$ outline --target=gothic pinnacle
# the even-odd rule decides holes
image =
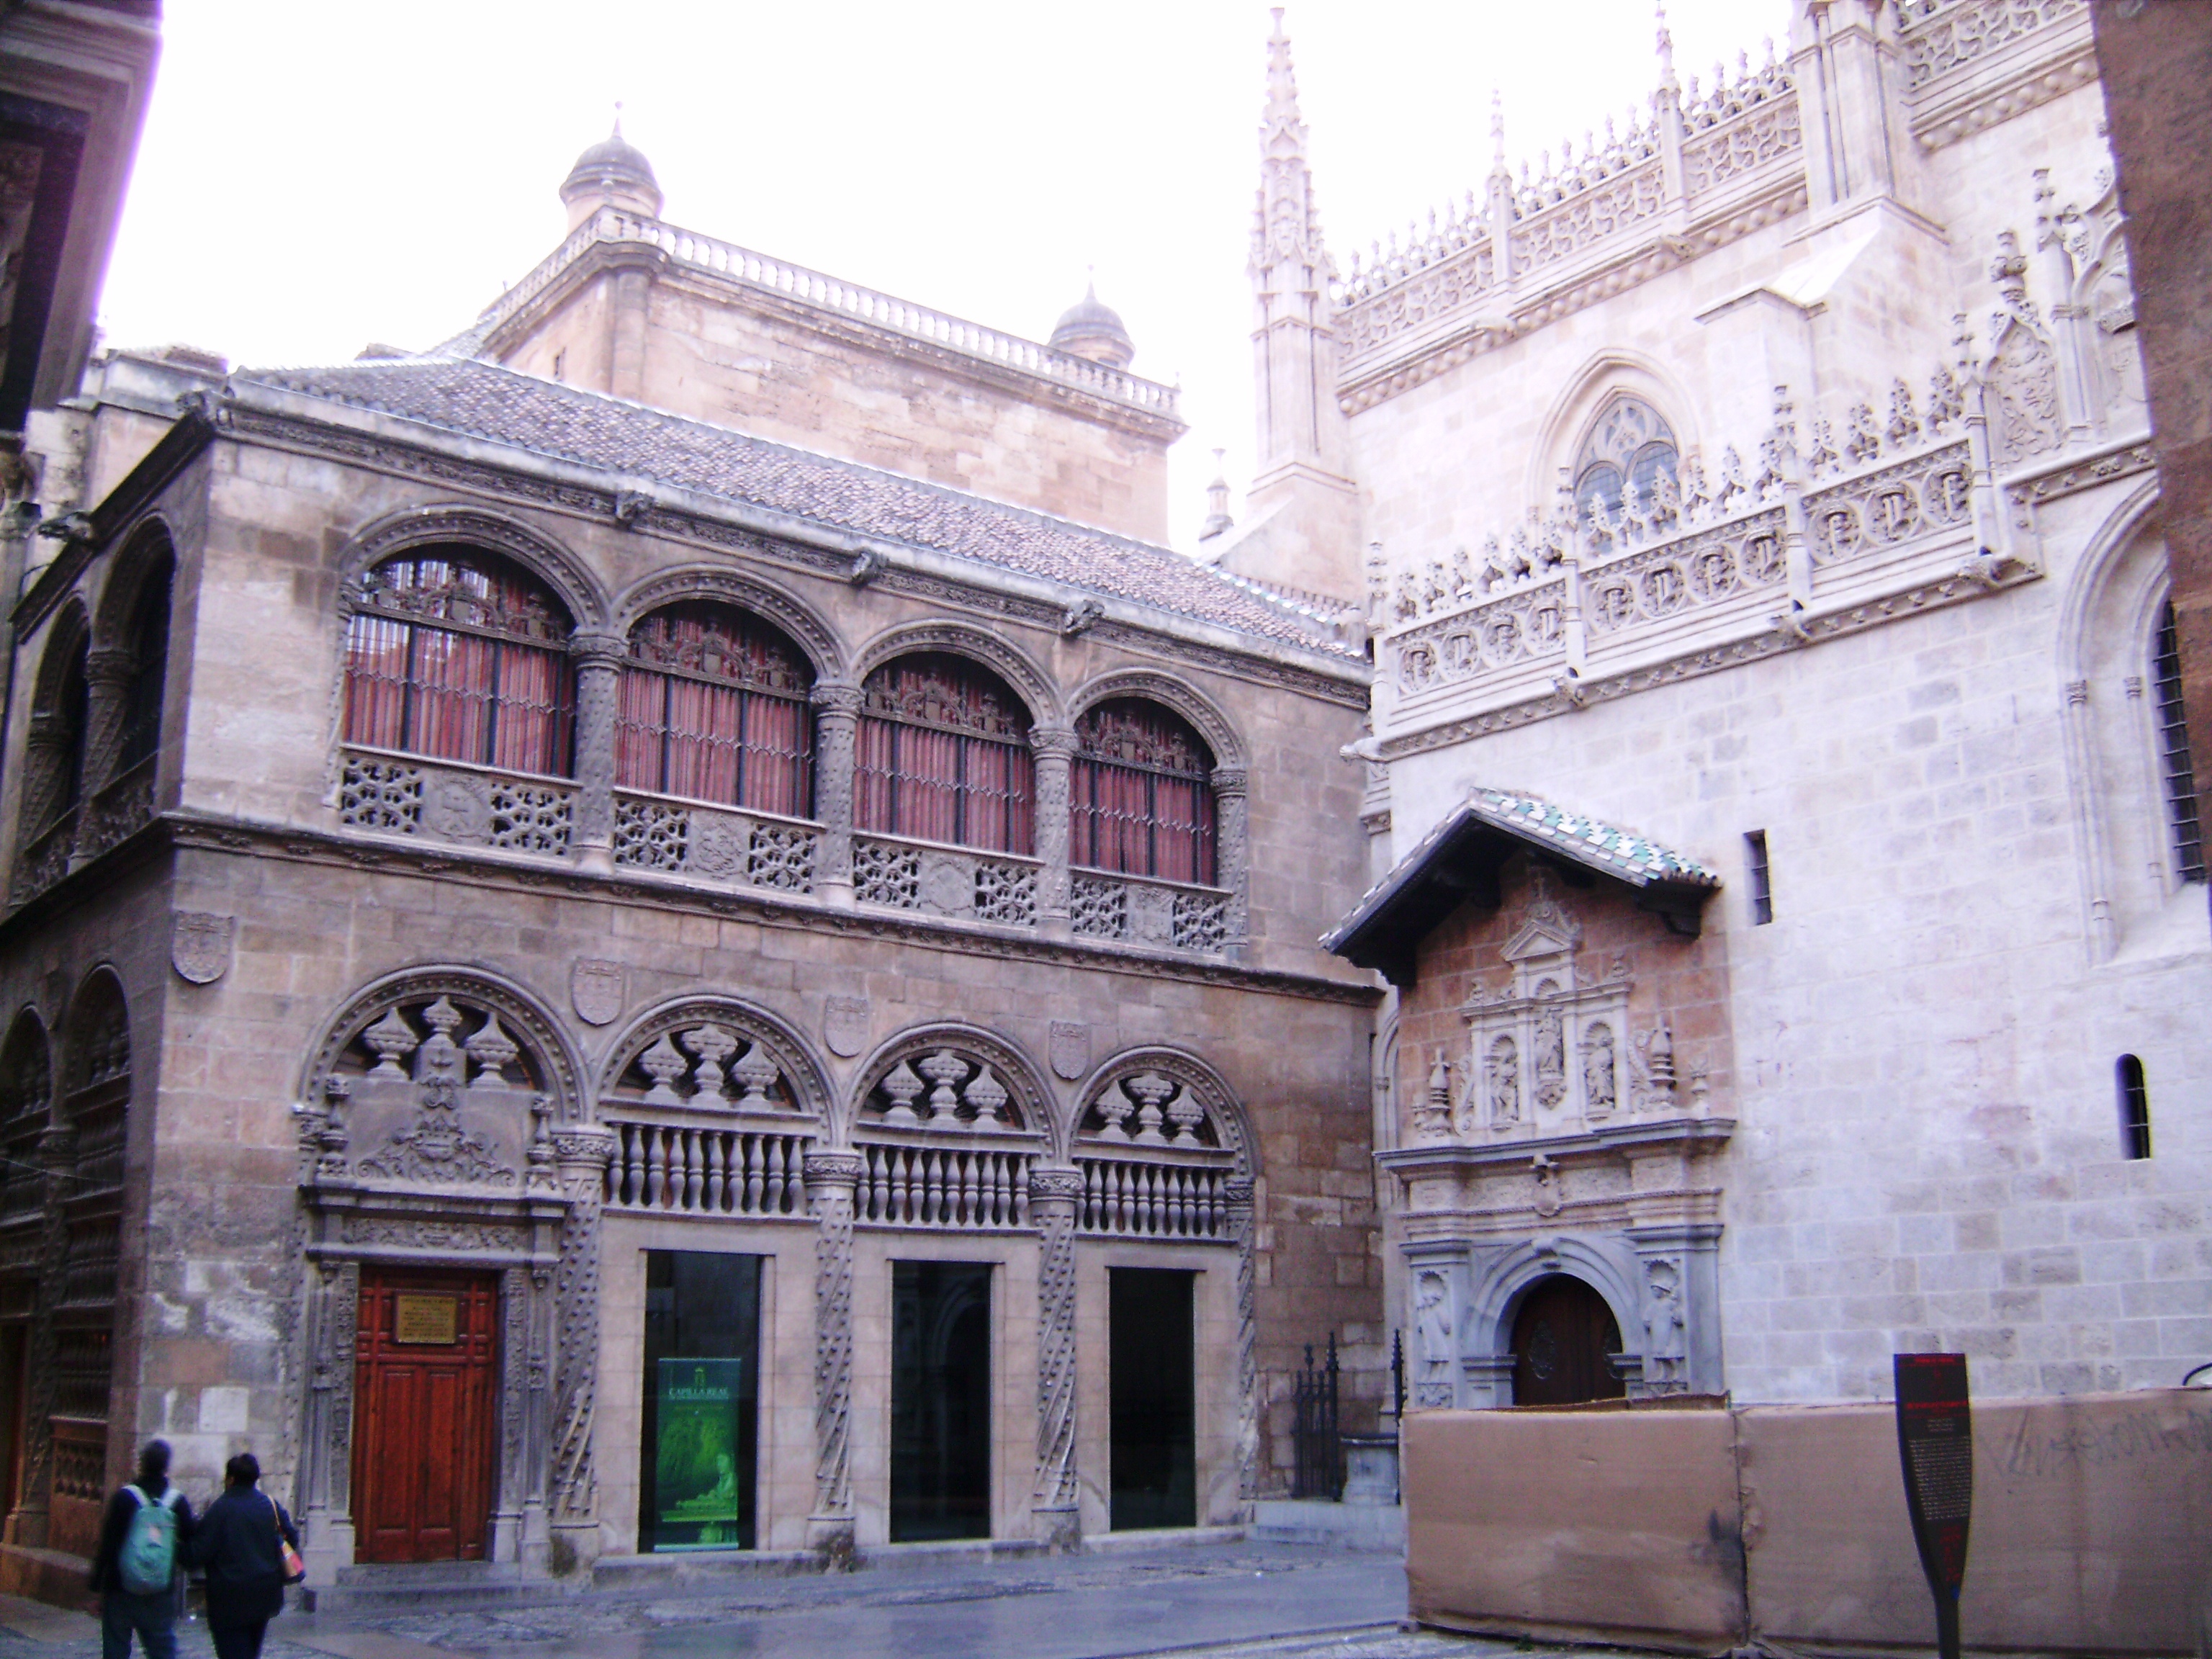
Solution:
[[[1498,88],[1493,88],[1491,102],[1490,134],[1493,150],[1492,173],[1493,179],[1503,176],[1510,180],[1510,171],[1506,159],[1504,143],[1504,126],[1502,108],[1502,94]]]
[[[1662,93],[1680,91],[1676,79],[1672,40],[1663,2],[1656,4],[1656,45],[1661,72],[1659,88]]]

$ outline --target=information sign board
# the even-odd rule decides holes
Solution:
[[[1893,1356],[1897,1420],[1903,1477],[1916,1543],[1936,1602],[1939,1654],[1942,1659],[1959,1659],[1959,1601],[1966,1557],[1972,1494],[1972,1446],[1966,1355],[1941,1353],[1902,1353]]]
[[[744,1361],[738,1358],[664,1358],[659,1364],[655,1446],[656,1549],[737,1547],[743,1536],[745,1494],[740,1490],[738,1428]]]

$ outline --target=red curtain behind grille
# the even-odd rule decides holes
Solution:
[[[682,796],[793,817],[811,812],[812,720],[803,695],[813,678],[809,662],[785,636],[758,619],[722,606],[693,604],[656,613],[640,623],[631,637],[632,662],[624,668],[617,720],[617,786]]]
[[[376,572],[371,584],[413,617],[365,608],[355,613],[349,624],[344,734],[346,741],[524,772],[568,776],[572,771],[573,678],[564,651],[529,641],[566,633],[566,617],[547,592],[511,570],[448,555],[392,560]],[[486,632],[440,626],[452,617],[484,623]],[[511,617],[529,639],[495,630],[501,617]]]
[[[858,724],[855,825],[861,830],[1028,856],[1035,852],[1034,758],[1026,741],[1027,715],[1018,699],[988,672],[959,659],[934,656],[901,660],[878,671],[867,684],[869,713]],[[905,708],[926,708],[973,728],[961,731],[900,716]]]
[[[1078,723],[1079,750],[1071,770],[1072,860],[1079,865],[1109,872],[1205,884],[1216,882],[1215,803],[1210,781],[1212,757],[1195,732],[1169,710],[1126,699],[1093,710]]]

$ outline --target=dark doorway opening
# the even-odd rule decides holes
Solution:
[[[890,1534],[893,1542],[990,1536],[990,1267],[988,1263],[893,1262],[890,1505]]]
[[[639,1533],[643,1551],[755,1548],[760,1256],[654,1250],[647,1253]]]
[[[1553,1275],[1539,1280],[1525,1296],[1515,1320],[1512,1341],[1515,1405],[1559,1405],[1625,1396],[1625,1382],[1613,1370],[1609,1358],[1622,1347],[1618,1324],[1606,1300],[1587,1283],[1567,1275]]]
[[[1115,1529],[1195,1526],[1194,1274],[1187,1271],[1116,1268],[1109,1270],[1110,1428],[1110,1527]]]
[[[494,1462],[499,1291],[496,1274],[467,1274],[372,1267],[363,1270],[360,1286],[353,1488],[360,1560],[396,1563],[486,1559]]]

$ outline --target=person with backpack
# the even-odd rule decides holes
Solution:
[[[90,1589],[101,1597],[102,1659],[128,1659],[134,1631],[146,1659],[176,1659],[175,1624],[180,1602],[179,1581],[185,1543],[193,1530],[193,1516],[188,1500],[167,1481],[172,1448],[163,1440],[154,1439],[141,1452],[136,1480],[115,1492],[107,1506],[90,1577]]]
[[[205,1571],[207,1621],[217,1659],[258,1659],[268,1620],[282,1610],[284,1586],[303,1576],[297,1565],[298,1536],[290,1517],[278,1503],[258,1489],[260,1468],[252,1453],[241,1453],[228,1460],[225,1491],[209,1507],[194,1528],[188,1552],[189,1565]]]

